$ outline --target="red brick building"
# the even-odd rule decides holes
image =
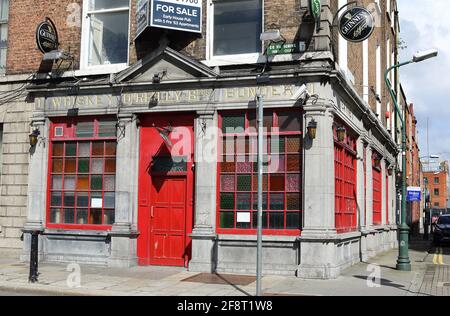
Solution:
[[[448,190],[447,183],[449,175],[448,165],[446,161],[439,166],[439,167],[432,170],[426,170],[424,173],[424,183],[427,189],[430,194],[431,202],[431,208],[443,210],[447,210],[448,200]]]
[[[407,185],[411,187],[422,187],[421,180],[421,171],[420,152],[417,134],[417,120],[414,111],[414,106],[412,103],[406,107],[407,111],[406,121],[407,127]],[[420,234],[421,220],[423,216],[423,212],[420,202],[408,202],[408,216],[409,220],[408,223],[414,235]]]

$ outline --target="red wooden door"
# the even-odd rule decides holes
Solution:
[[[152,197],[150,221],[150,264],[159,265],[183,266],[185,258],[185,235],[186,213],[186,177],[177,177],[155,176],[152,180]]]
[[[194,119],[193,115],[177,115],[171,114],[166,116],[147,116],[141,118],[140,149],[139,194],[138,226],[140,234],[138,238],[137,247],[138,260],[140,265],[187,266],[191,253],[191,240],[189,236],[192,232],[193,226],[193,197],[194,187],[193,164],[194,134],[193,125]],[[169,126],[171,131],[167,133],[165,137],[161,136],[161,130],[168,130]]]

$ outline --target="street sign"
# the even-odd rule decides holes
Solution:
[[[407,201],[410,202],[420,202],[421,200],[422,192],[420,187],[408,187],[407,190]]]
[[[304,52],[306,50],[305,43],[303,42],[299,42],[297,43],[271,43],[267,48],[267,55],[270,56],[285,54],[291,54]]]
[[[160,28],[191,32],[200,33],[202,32],[202,0],[153,0],[151,5],[150,16],[150,26]]]
[[[361,7],[354,7],[344,12],[340,18],[338,23],[339,27],[339,31],[342,37],[348,41],[353,42],[361,42],[365,40],[371,36],[374,30],[375,26],[375,22],[373,17],[370,12],[366,9]]]

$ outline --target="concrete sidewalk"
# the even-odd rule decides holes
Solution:
[[[80,274],[81,280],[81,288],[73,287],[77,279],[73,271],[67,271],[68,266],[60,264],[41,264],[39,268],[40,275],[38,284],[28,284],[28,265],[5,259],[0,259],[0,290],[46,295],[149,296],[252,296],[255,292],[255,284],[254,279],[227,275],[221,275],[215,279],[223,282],[214,282],[214,278],[189,272],[182,268],[148,267],[137,267],[129,269],[115,269],[82,265]],[[352,296],[394,296],[417,295],[422,285],[427,267],[426,260],[428,247],[428,243],[418,243],[411,251],[411,260],[413,264],[413,272],[399,272],[394,269],[397,255],[397,250],[387,252],[365,263],[360,263],[346,270],[338,280],[319,281],[303,280],[294,277],[274,276],[264,276],[263,281],[263,287],[265,295]],[[381,282],[380,286],[367,281],[371,274],[380,272]]]

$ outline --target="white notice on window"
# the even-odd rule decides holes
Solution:
[[[103,206],[103,199],[99,198],[92,198],[91,201],[91,208],[102,208]]]
[[[251,213],[247,212],[249,213],[237,213],[237,222],[240,223],[250,223],[251,221]]]

